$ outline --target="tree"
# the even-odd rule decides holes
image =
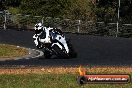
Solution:
[[[93,5],[92,0],[71,0],[71,4],[72,3],[68,10],[67,10],[65,15],[67,19],[68,18],[73,19],[88,20],[93,20],[95,17],[95,13],[94,15],[93,11],[94,3]]]
[[[5,9],[6,8],[5,5],[5,0],[0,0],[0,11]]]
[[[98,2],[96,4],[96,9],[95,7],[94,11],[97,16],[98,20],[96,21],[104,21],[107,25],[107,23],[112,21],[115,22],[116,22],[117,14],[117,2],[114,0],[98,0]]]
[[[132,23],[132,0],[122,0],[121,3],[120,12],[121,22],[124,23]]]
[[[68,5],[70,0],[22,0],[20,7],[21,13],[26,14],[39,15],[48,16],[55,17],[62,16],[62,15],[67,7],[68,6],[70,5]]]
[[[92,10],[92,8],[93,4],[92,4],[91,0],[22,0],[20,7],[21,13],[25,14],[40,15],[47,17],[60,17],[74,19],[82,19],[80,20],[91,19],[93,17],[94,17]]]

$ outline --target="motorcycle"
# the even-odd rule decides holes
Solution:
[[[77,54],[73,48],[72,44],[71,44],[70,40],[66,40],[65,36],[64,35],[60,29],[50,28],[51,30],[50,29],[49,33],[46,33],[44,30],[43,33],[39,34],[36,34],[33,36],[34,42],[37,48],[42,49],[43,49],[45,58],[50,58],[55,55],[56,56],[60,58],[74,58],[78,55]],[[48,43],[44,41],[42,42],[40,42],[40,39],[49,40],[50,40]]]

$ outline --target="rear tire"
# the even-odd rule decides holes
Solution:
[[[44,56],[46,59],[50,59],[52,55],[50,51],[45,50],[44,52]]]

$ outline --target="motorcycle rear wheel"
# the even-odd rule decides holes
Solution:
[[[50,59],[52,55],[51,55],[50,51],[45,50],[44,52],[44,56],[46,59]]]

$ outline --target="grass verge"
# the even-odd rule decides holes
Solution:
[[[132,82],[128,84],[86,84],[82,86],[78,85],[76,79],[78,75],[76,74],[58,74],[60,75],[54,74],[44,74],[40,75],[36,74],[29,74],[31,75],[27,74],[29,75],[0,75],[0,88],[81,88],[79,87],[86,88],[132,88]],[[132,76],[132,73],[130,73],[131,74]]]
[[[4,44],[0,44],[0,58],[9,58],[20,57],[25,55],[29,55],[27,54],[29,53],[27,49],[20,47],[19,47],[12,45]]]
[[[0,88],[132,88],[132,82],[131,82],[127,84],[87,84],[82,86],[78,85],[76,80],[78,75],[80,75],[76,72],[78,72],[78,68],[73,68],[73,71],[72,68],[64,68],[60,67],[62,68],[37,68],[27,68],[29,69],[24,68],[20,69],[21,68],[15,69],[14,70],[14,71],[19,70],[18,73],[20,74],[14,74],[17,73],[17,72],[10,74],[7,73],[3,74],[0,75]],[[102,67],[104,68],[98,67],[94,68],[94,67],[92,68],[87,68],[87,74],[95,74],[93,73],[100,74],[130,74],[132,77],[132,68],[126,68],[128,67],[123,68],[115,67],[109,68],[111,67]],[[12,72],[13,72],[13,69],[7,69],[7,71]],[[26,73],[21,73],[21,71],[24,72]],[[0,71],[1,72],[2,72],[2,68]],[[48,70],[49,72],[49,73],[47,72]],[[25,72],[28,71],[27,73]],[[38,75],[37,73],[38,71]]]

